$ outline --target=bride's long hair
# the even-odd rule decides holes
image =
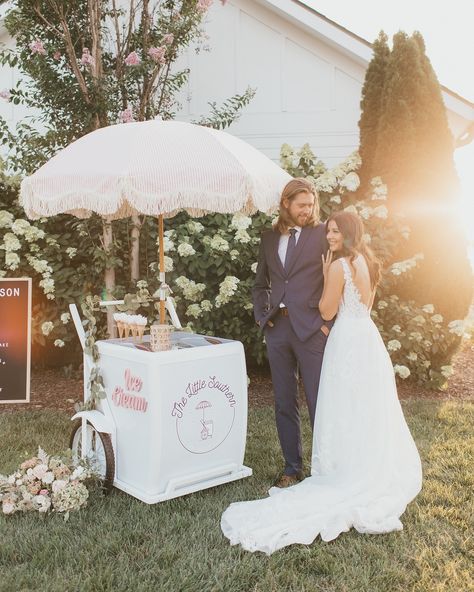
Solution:
[[[334,221],[343,237],[344,241],[342,250],[338,251],[334,254],[336,258],[348,257],[351,265],[358,254],[362,254],[366,261],[368,267],[372,290],[376,287],[380,281],[381,277],[381,263],[370,248],[367,245],[364,239],[364,227],[361,218],[356,214],[342,210],[334,213],[330,216],[326,222],[326,232],[330,221]]]

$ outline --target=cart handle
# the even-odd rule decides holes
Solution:
[[[85,349],[85,337],[86,339],[85,333],[79,313],[76,305],[73,303],[69,305],[69,309],[76,329],[78,336],[80,342],[83,350]]]

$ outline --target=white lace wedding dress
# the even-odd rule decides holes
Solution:
[[[319,534],[324,541],[329,541],[353,527],[361,533],[385,533],[403,528],[400,518],[409,503],[421,489],[422,473],[419,455],[404,418],[397,394],[392,364],[381,337],[353,282],[349,266],[345,259],[340,259],[344,272],[345,284],[337,318],[327,342],[321,375],[313,441],[312,474],[301,483],[286,489],[271,488],[270,497],[254,501],[234,503],[222,514],[221,529],[231,544],[241,544],[244,549],[269,554],[285,546],[297,543],[310,545]]]

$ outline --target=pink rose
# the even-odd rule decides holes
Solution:
[[[45,55],[46,51],[44,47],[43,42],[38,39],[37,39],[30,43],[29,47],[31,51],[31,55],[36,53],[41,55]]]
[[[91,55],[89,49],[84,47],[80,63],[85,66],[90,66],[94,64],[93,56]]]
[[[166,52],[166,47],[152,47],[148,50],[148,54],[150,58],[154,61],[158,63],[158,62],[162,64],[166,61],[165,60],[164,56]]]
[[[133,66],[138,65],[140,64],[141,60],[138,54],[134,51],[133,50],[125,59],[125,64],[129,66]]]
[[[170,45],[173,43],[174,39],[174,34],[170,33],[163,35],[163,41],[166,45]]]

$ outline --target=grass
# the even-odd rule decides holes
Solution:
[[[269,557],[245,552],[228,544],[219,527],[220,515],[230,502],[263,496],[280,468],[281,461],[271,408],[251,409],[246,463],[254,469],[254,477],[149,507],[116,489],[108,498],[93,496],[87,508],[71,516],[66,524],[61,516],[15,515],[7,518],[0,515],[0,592],[47,590],[51,592],[154,591],[185,592],[267,592],[278,590],[289,592],[474,592],[472,517],[474,513],[473,436],[474,402],[422,400],[404,401],[405,414],[422,456],[424,471],[424,488],[402,518],[405,531],[369,537],[350,531],[328,545],[318,540],[312,545],[287,548]],[[58,412],[39,411],[0,414],[0,472],[8,473],[25,457],[35,452],[38,442],[50,453],[60,452],[67,445],[70,422],[67,416]],[[306,455],[309,455],[310,434],[307,422],[305,426]]]

